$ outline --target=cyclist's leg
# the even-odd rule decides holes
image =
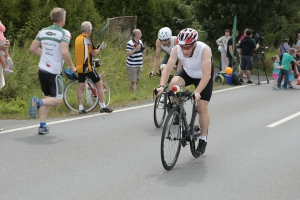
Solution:
[[[192,84],[193,83],[192,81],[193,79],[187,75],[184,69],[182,67],[174,76],[172,80],[171,79],[170,88],[171,88],[175,85],[180,85],[178,86],[184,87]],[[172,98],[173,103],[174,102],[174,98]],[[177,101],[176,103],[178,103]]]
[[[210,116],[208,110],[208,106],[209,102],[205,100],[201,100],[197,101],[197,106],[199,114],[199,121],[201,129],[201,136],[204,137],[205,137],[208,131],[208,129],[210,121]]]
[[[202,137],[206,136],[208,129],[210,120],[210,116],[208,112],[208,106],[210,99],[212,95],[213,85],[213,68],[211,72],[211,77],[208,83],[204,89],[200,94],[201,98],[197,102],[197,106],[199,114],[199,121],[201,129],[202,130],[201,135]],[[201,80],[199,79],[194,79],[195,88],[196,87],[197,87]]]
[[[213,86],[213,68],[211,72],[211,77],[208,83],[204,89],[200,94],[201,98],[197,102],[197,106],[199,114],[199,122],[201,130],[201,134],[199,140],[198,146],[196,152],[198,155],[202,155],[205,151],[207,143],[207,141],[206,143],[207,137],[208,129],[210,121],[210,116],[208,110],[208,105],[212,94]],[[196,79],[194,80],[195,87],[197,87],[199,83],[202,80]]]

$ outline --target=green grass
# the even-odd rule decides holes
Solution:
[[[142,76],[135,93],[129,92],[129,86],[130,84],[127,79],[126,66],[126,53],[125,55],[126,44],[130,38],[120,34],[112,35],[107,41],[108,46],[98,57],[100,58],[102,66],[97,69],[99,73],[103,73],[107,77],[111,90],[111,101],[110,108],[116,108],[152,100],[153,98],[153,90],[159,83],[158,77],[149,78],[148,74],[152,69],[155,52],[153,48],[147,48],[144,57],[144,64],[142,70]],[[42,94],[37,74],[39,58],[28,51],[31,41],[26,43],[24,48],[16,47],[10,47],[10,53],[15,65],[13,74],[4,74],[6,82],[6,86],[0,91],[0,119],[29,119],[28,113],[29,105],[29,100],[31,96],[36,96],[42,98]],[[59,108],[51,108],[49,114],[49,118],[55,118],[78,114],[71,111],[63,104]],[[74,62],[74,48],[69,48]],[[219,59],[215,57],[215,67],[218,66]],[[68,80],[63,74],[65,86],[68,82]],[[93,112],[98,112],[100,107],[97,107]],[[274,55],[268,52],[266,57]],[[214,86],[219,86],[216,82]],[[190,88],[191,92],[194,89]]]

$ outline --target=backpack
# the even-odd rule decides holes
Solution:
[[[239,78],[235,73],[233,73],[231,79],[231,84],[234,85],[241,85],[241,81],[240,83]]]

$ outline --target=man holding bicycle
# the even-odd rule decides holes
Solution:
[[[86,113],[86,112],[82,104],[82,97],[85,84],[86,78],[90,78],[97,88],[97,92],[100,100],[100,112],[104,112],[111,113],[113,110],[106,106],[104,100],[103,88],[103,84],[98,74],[93,66],[93,62],[92,58],[98,55],[102,49],[104,49],[106,45],[103,43],[95,48],[91,39],[90,36],[93,30],[92,25],[89,21],[86,21],[81,24],[81,30],[82,34],[77,37],[75,41],[75,52],[76,66],[78,74],[78,89],[77,93],[79,106],[79,113],[82,114]]]
[[[174,65],[176,64],[177,60],[181,61],[183,67],[176,73],[170,84],[171,88],[174,85],[179,85],[182,87],[187,86],[193,84],[195,85],[194,96],[195,94],[195,101],[197,101],[197,106],[199,114],[199,121],[201,129],[201,133],[198,146],[196,152],[198,155],[202,155],[205,151],[207,143],[207,134],[210,121],[210,116],[208,112],[208,105],[212,94],[213,84],[213,72],[212,57],[211,48],[203,42],[197,41],[198,37],[198,32],[190,27],[185,29],[181,30],[177,37],[179,43],[173,49],[166,67],[161,76],[160,84],[157,89],[158,93],[157,95],[161,95],[165,88],[166,88],[166,84],[170,75]]]

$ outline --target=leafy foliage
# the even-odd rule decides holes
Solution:
[[[253,33],[259,32],[264,35],[266,35],[266,43],[269,44],[277,45],[282,42],[282,38],[288,37],[293,38],[298,30],[299,32],[299,14],[298,9],[300,5],[300,1],[285,0],[269,1],[255,0],[257,1],[241,0],[228,0],[224,1],[210,0],[195,0],[192,2],[193,8],[193,13],[198,21],[202,22],[203,29],[207,32],[210,37],[209,39],[210,43],[215,45],[215,39],[224,34],[224,29],[232,29],[234,15],[237,15],[237,28],[241,34],[246,28],[250,28],[255,32]]]

